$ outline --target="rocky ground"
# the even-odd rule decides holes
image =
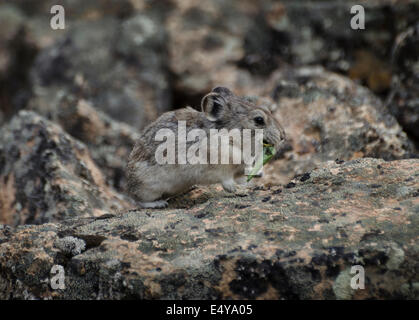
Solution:
[[[244,197],[236,197],[223,193],[220,188],[199,188],[187,195],[171,202],[168,210],[114,212],[95,217],[71,219],[63,222],[21,226],[13,231],[7,226],[0,228],[0,298],[35,298],[106,299],[138,298],[155,299],[223,299],[239,298],[260,299],[316,299],[417,298],[419,293],[418,263],[419,163],[417,159],[386,162],[382,160],[367,158],[338,164],[329,162],[286,187],[254,188]],[[65,268],[65,289],[52,290],[49,284],[50,270],[57,263]],[[365,289],[353,290],[350,286],[350,270],[352,265],[362,265],[365,270]]]
[[[419,299],[419,219],[419,136],[418,3],[414,1],[363,1],[367,14],[366,31],[353,31],[349,27],[351,1],[177,1],[110,0],[84,1],[19,0],[0,4],[0,299],[120,299],[124,298],[187,299]],[[288,141],[266,168],[262,179],[253,179],[246,194],[238,196],[225,193],[220,186],[201,187],[170,201],[168,210],[138,210],[125,192],[125,163],[140,130],[165,111],[189,105],[197,108],[203,95],[217,85],[223,85],[270,108],[287,133]],[[66,30],[53,31],[49,28],[50,6],[61,2],[66,9]],[[365,290],[352,290],[350,269],[356,264],[365,268]],[[64,267],[66,289],[51,288],[51,269],[55,264]]]

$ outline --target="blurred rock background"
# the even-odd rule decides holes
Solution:
[[[416,157],[419,141],[419,1],[346,1],[202,0],[102,0],[88,1],[24,0],[4,1],[0,2],[0,122],[2,133],[0,151],[0,219],[9,222],[10,210],[16,210],[27,218],[12,218],[15,223],[50,221],[43,218],[35,219],[34,199],[43,202],[46,210],[62,200],[44,199],[46,192],[40,190],[50,183],[51,178],[34,169],[33,180],[18,172],[31,166],[38,168],[39,164],[29,160],[18,164],[24,149],[35,157],[46,152],[56,153],[64,145],[72,154],[75,145],[81,144],[98,172],[102,175],[110,199],[123,198],[125,161],[140,130],[165,111],[188,106],[198,107],[202,96],[217,85],[229,86],[237,94],[249,96],[270,107],[287,132],[290,141],[269,168],[262,182],[271,185],[283,184],[329,160],[341,161],[365,157],[381,158],[388,160]],[[350,8],[355,4],[363,4],[366,14],[366,30],[352,30]],[[51,7],[56,4],[65,6],[65,30],[51,30]],[[77,168],[86,164],[79,156],[60,161],[73,162],[69,175],[78,181],[85,179]],[[92,208],[82,211],[89,215],[112,204],[91,201]],[[58,212],[54,208],[50,217],[71,216],[70,209]],[[31,141],[40,132],[46,132],[40,142]],[[55,134],[69,137],[59,142],[55,141]],[[129,200],[123,200],[118,207],[126,207]],[[97,187],[97,179],[91,179],[89,183]]]

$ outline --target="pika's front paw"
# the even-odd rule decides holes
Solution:
[[[229,180],[222,183],[223,187],[223,188],[226,192],[233,193],[237,196],[242,196],[240,197],[246,196],[248,195],[248,191],[246,187],[241,185],[237,185],[234,180]]]

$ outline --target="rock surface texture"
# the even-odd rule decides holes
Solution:
[[[283,126],[288,138],[288,151],[284,150],[283,158],[267,168],[265,181],[273,184],[286,183],[294,176],[301,174],[316,167],[326,160],[347,160],[364,157],[382,158],[388,160],[415,157],[415,148],[402,128],[381,101],[369,90],[359,85],[347,78],[320,68],[305,67],[290,70],[284,70],[276,72],[269,81],[270,85],[261,95],[271,97],[275,103],[272,108],[273,114]]]
[[[130,205],[123,197],[106,184],[103,174],[91,158],[88,150],[84,144],[76,140],[63,131],[59,126],[47,120],[32,112],[22,111],[8,125],[1,128],[0,133],[0,222],[11,225],[26,224],[38,224],[53,221],[59,221],[70,217],[97,216],[109,211],[126,208]]]
[[[0,227],[0,298],[40,298],[115,299],[127,298],[188,299],[240,298],[259,299],[314,299],[419,298],[419,252],[417,247],[419,206],[419,160],[387,161],[366,158],[339,164],[329,162],[286,187],[254,188],[246,197],[232,197],[217,188],[200,188],[171,203],[169,209],[151,211],[145,210],[106,214],[97,217],[79,218],[56,224],[49,223],[38,226]],[[52,290],[49,282],[52,265],[62,265],[65,272],[65,289]],[[365,289],[352,290],[350,269],[355,265],[361,265],[365,271]]]
[[[34,96],[30,104],[32,108],[47,112],[57,106],[66,95],[74,94],[92,102],[94,106],[116,119],[121,120],[141,128],[149,121],[156,118],[157,114],[168,110],[170,106],[170,95],[164,65],[164,51],[160,47],[165,40],[163,30],[157,27],[159,22],[143,15],[139,15],[123,22],[110,18],[76,23],[69,33],[37,56],[31,75]]]

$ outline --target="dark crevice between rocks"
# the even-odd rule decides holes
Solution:
[[[104,214],[100,216],[95,218],[95,220],[103,220],[110,219],[116,217],[116,215],[115,214],[107,213],[109,214]]]
[[[71,49],[72,40],[68,35],[66,37],[58,41],[56,45],[57,49],[54,54],[46,62],[43,56],[45,53],[42,52],[36,60],[36,68],[38,72],[38,76],[40,81],[42,85],[61,84],[71,84],[71,79],[67,75],[69,68],[71,68],[71,63],[66,57],[63,53],[64,52]],[[69,88],[73,89],[72,87]]]
[[[78,234],[71,230],[66,230],[64,231],[60,231],[58,234],[59,238],[63,238],[69,236],[70,236],[81,239],[85,241],[86,247],[84,251],[86,251],[93,248],[99,247],[103,241],[107,239],[105,236],[97,235],[90,235]]]
[[[212,88],[208,88],[208,92],[200,92],[198,93],[188,92],[179,88],[175,88],[177,87],[175,85],[172,91],[172,110],[175,110],[180,108],[184,108],[188,106],[192,107],[198,111],[200,111],[201,101],[202,97],[209,92]],[[171,80],[176,82],[176,80],[175,79]],[[173,79],[175,76],[172,75]]]
[[[86,245],[86,251],[93,248],[98,247],[100,246],[103,241],[107,239],[106,237],[99,235],[76,235],[78,234],[74,235],[73,236],[81,239],[85,241]]]
[[[120,239],[132,242],[138,241],[140,239],[141,235],[141,234],[137,232],[137,229],[131,226],[129,227],[122,226],[118,226],[117,230],[113,233],[112,232],[112,236],[118,237],[119,235]]]
[[[237,62],[237,67],[249,70],[252,74],[267,77],[279,66],[282,61],[292,62],[292,56],[290,52],[291,39],[289,33],[277,31],[268,26],[265,19],[261,14],[254,18],[254,25],[247,33],[244,38],[244,43],[245,55],[241,60]]]
[[[243,259],[239,259],[236,263],[235,271],[238,275],[237,279],[232,280],[229,285],[231,291],[236,294],[249,299],[254,299],[267,291],[268,287],[268,279],[261,276],[263,266],[259,265],[256,261],[251,261]]]
[[[1,265],[0,266],[0,282],[3,283],[8,283],[6,282],[12,283],[16,283],[18,279],[19,280],[17,276],[12,272],[11,272],[5,267]],[[13,291],[10,291],[8,297],[4,297],[3,299],[12,300],[13,298]]]
[[[28,41],[27,36],[27,32],[25,28],[21,27],[14,38],[8,43],[8,50],[10,54],[10,63],[4,74],[0,74],[0,109],[4,114],[6,120],[9,119],[20,110],[25,108],[32,94],[32,91],[29,79],[29,70],[33,64],[38,51],[35,45]]]
[[[266,293],[270,284],[278,291],[282,298],[292,300],[298,300],[300,298],[292,281],[290,276],[282,263],[265,260],[260,263],[254,260],[243,259],[239,259],[236,263],[235,271],[238,275],[237,279],[232,280],[229,285],[231,291],[236,294],[248,299],[254,299]],[[319,280],[319,275],[312,276],[316,271],[310,272],[312,278]]]

